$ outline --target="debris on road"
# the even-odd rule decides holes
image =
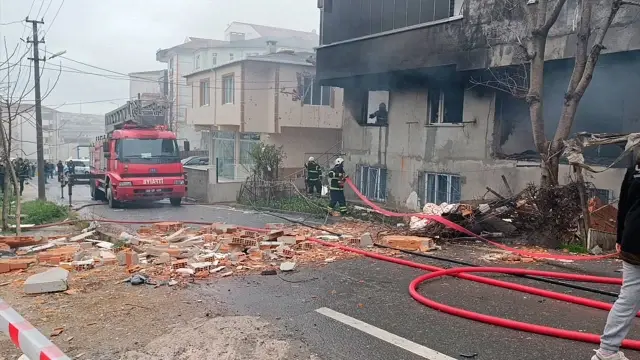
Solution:
[[[38,294],[64,291],[68,289],[68,282],[69,272],[68,270],[58,267],[28,277],[24,284],[24,292],[27,294]]]

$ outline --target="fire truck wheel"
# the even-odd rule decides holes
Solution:
[[[90,188],[91,198],[94,200],[102,201],[105,200],[105,195],[103,191],[97,188],[95,184],[92,179],[92,181],[90,184]]]
[[[120,207],[120,203],[116,200],[113,197],[113,193],[112,188],[110,183],[107,188],[107,195],[106,193],[108,203],[110,208],[118,208]]]
[[[172,206],[176,206],[176,207],[181,205],[181,202],[182,198],[170,198],[170,202]]]

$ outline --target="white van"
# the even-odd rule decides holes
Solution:
[[[90,160],[85,158],[86,159],[68,159],[67,162],[72,161],[75,167],[75,173],[78,174],[89,174],[90,172]]]

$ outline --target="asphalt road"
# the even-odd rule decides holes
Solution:
[[[416,360],[421,359],[439,360],[458,359],[493,360],[569,360],[590,359],[596,345],[564,340],[501,328],[456,317],[435,311],[416,302],[408,294],[408,285],[422,271],[366,258],[333,263],[319,269],[302,268],[292,274],[221,279],[197,289],[203,301],[221,302],[229,313],[240,315],[258,315],[280,327],[291,337],[304,342],[323,359],[387,360],[392,359]],[[606,312],[451,278],[434,280],[422,287],[421,292],[440,302],[478,312],[532,323],[585,332],[600,333],[606,318]],[[192,220],[212,222],[222,221],[241,225],[259,227],[269,222],[282,222],[272,216],[220,206],[191,205],[175,208],[167,204],[157,204],[151,207],[112,210],[103,204],[83,209],[84,216],[132,220]],[[613,299],[528,280],[508,278],[512,281],[605,301]],[[91,203],[87,190],[78,186],[75,197],[77,205]],[[615,264],[606,263],[598,265],[604,273],[615,276]],[[640,339],[640,331],[634,329],[629,338]],[[640,352],[628,352],[629,358],[640,358]],[[442,266],[451,265],[429,260],[431,264]],[[424,262],[425,258],[411,258],[411,260]],[[434,350],[445,355],[433,355]]]

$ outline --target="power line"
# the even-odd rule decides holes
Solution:
[[[44,34],[48,33],[56,19],[57,19],[58,14],[59,14],[62,7],[63,7],[65,0],[62,0],[53,18],[49,24],[48,28],[45,30]]]
[[[5,23],[0,23],[0,26],[5,26],[15,24],[21,23],[25,20],[18,20],[14,21]]]

